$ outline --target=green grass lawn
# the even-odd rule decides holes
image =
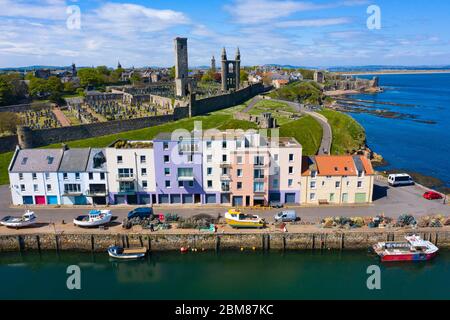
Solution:
[[[298,120],[292,121],[280,127],[280,136],[285,137],[294,137],[302,145],[303,149],[303,155],[312,155],[316,154],[320,146],[323,132],[321,126],[313,117],[309,116],[305,116]]]
[[[336,155],[352,153],[357,150],[365,146],[366,136],[364,128],[355,120],[350,116],[340,112],[328,109],[319,112],[327,118],[332,128],[333,138],[331,153]]]
[[[266,112],[270,112],[272,115],[272,117],[276,119],[279,126],[282,126],[292,121],[287,114],[279,113],[279,111],[283,112],[297,113],[295,108],[287,104],[282,102],[266,100],[262,100],[257,103],[250,111],[249,109],[249,114],[254,115],[259,115]]]

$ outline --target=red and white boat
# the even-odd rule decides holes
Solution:
[[[436,256],[439,250],[434,244],[429,241],[426,241],[415,235],[410,236],[405,236],[406,242],[380,242],[374,245],[373,248],[376,254],[380,256],[382,262],[409,261],[426,261],[430,260]]]

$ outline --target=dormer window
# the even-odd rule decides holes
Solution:
[[[54,159],[54,157],[48,156],[47,159],[48,164],[51,165],[53,163]]]
[[[26,157],[24,157],[21,162],[21,165],[26,165],[26,164],[28,160],[28,158]]]

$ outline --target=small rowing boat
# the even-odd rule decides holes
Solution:
[[[144,248],[132,248],[124,249],[123,247],[117,246],[110,246],[108,249],[108,253],[110,257],[118,259],[137,259],[145,257],[145,256],[147,252],[147,248],[143,247]]]
[[[232,209],[225,213],[225,219],[228,225],[234,228],[264,228],[266,224],[264,220],[257,215],[250,215],[242,213],[240,210]]]
[[[382,262],[409,261],[426,261],[430,260],[436,256],[439,250],[434,244],[429,241],[425,241],[418,236],[417,235],[405,236],[406,242],[380,242],[374,245],[373,249],[380,258]]]
[[[94,227],[103,225],[107,224],[111,221],[112,217],[112,214],[110,210],[91,210],[88,215],[83,215],[79,216],[73,220],[74,225],[81,227]]]
[[[2,219],[0,222],[3,225],[10,228],[20,228],[30,226],[36,223],[37,218],[33,211],[27,210],[22,217],[18,217],[8,216]]]

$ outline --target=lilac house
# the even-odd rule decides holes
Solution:
[[[174,139],[170,133],[161,133],[154,138],[153,142],[154,158],[157,201],[160,204],[194,204],[205,203],[205,194],[203,186],[202,153],[201,140],[193,137]]]

